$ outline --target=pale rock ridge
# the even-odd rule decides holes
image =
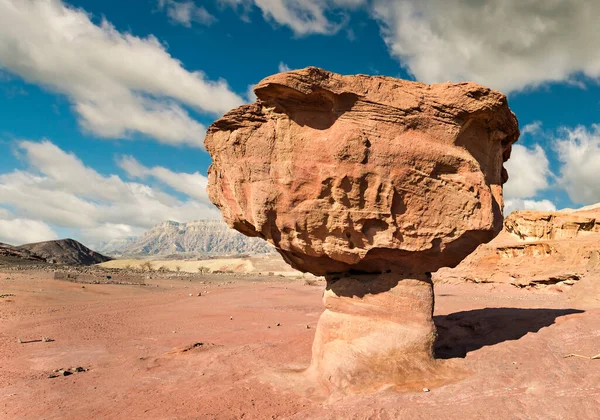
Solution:
[[[183,256],[221,256],[247,254],[263,254],[273,252],[273,248],[263,241],[255,238],[249,238],[231,229],[222,220],[198,220],[185,223],[170,221],[162,222],[132,241],[127,241],[124,246],[113,251],[113,255],[130,256],[172,256],[176,255]]]
[[[115,256],[120,256],[127,247],[133,244],[139,237],[133,236],[129,236],[127,237],[123,237],[115,238],[106,242],[102,242],[97,245],[97,250],[102,253],[106,255]]]

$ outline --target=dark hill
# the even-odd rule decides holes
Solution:
[[[110,258],[91,250],[79,242],[72,239],[57,240],[27,244],[15,248],[28,251],[49,263],[71,265],[91,265],[100,263],[111,260]]]
[[[26,249],[21,248],[2,243],[0,243],[0,262],[9,263],[45,263],[45,260]]]

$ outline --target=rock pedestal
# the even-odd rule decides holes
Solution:
[[[214,161],[209,170],[208,194],[230,226],[247,235],[267,239],[291,266],[301,271],[326,276],[325,310],[316,332],[310,376],[329,389],[351,390],[374,389],[405,379],[431,361],[435,330],[432,322],[433,294],[428,274],[442,267],[456,265],[482,243],[490,241],[502,228],[502,185],[509,177],[503,167],[519,134],[517,121],[503,94],[473,83],[449,83],[430,85],[385,77],[343,76],[312,67],[270,76],[255,86],[256,102],[233,109],[209,127],[205,144]]]
[[[433,310],[433,286],[429,275],[404,275],[388,273],[376,275],[350,275],[342,277],[329,276],[323,298],[326,308],[319,320],[313,345],[311,365],[307,373],[328,390],[344,390],[348,392],[359,392],[378,389],[400,383],[430,367],[433,359],[433,347],[436,335],[432,318]]]

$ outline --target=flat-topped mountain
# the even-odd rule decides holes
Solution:
[[[88,248],[79,242],[72,239],[57,240],[27,244],[14,248],[27,251],[49,263],[55,264],[76,265],[93,265],[111,260],[111,258],[103,255]]]
[[[175,255],[183,257],[204,256],[225,256],[249,254],[262,254],[274,252],[272,246],[262,239],[256,238],[249,238],[228,227],[222,220],[198,220],[185,223],[166,221],[155,226],[136,239],[128,238],[120,241],[112,241],[100,248],[101,252],[116,256],[171,256]]]

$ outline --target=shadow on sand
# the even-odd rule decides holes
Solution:
[[[438,336],[435,346],[435,353],[437,359],[464,358],[468,352],[507,341],[516,340],[531,332],[537,332],[542,328],[552,325],[558,317],[583,312],[575,309],[532,309],[510,308],[484,308],[434,317],[434,322],[437,328]]]

